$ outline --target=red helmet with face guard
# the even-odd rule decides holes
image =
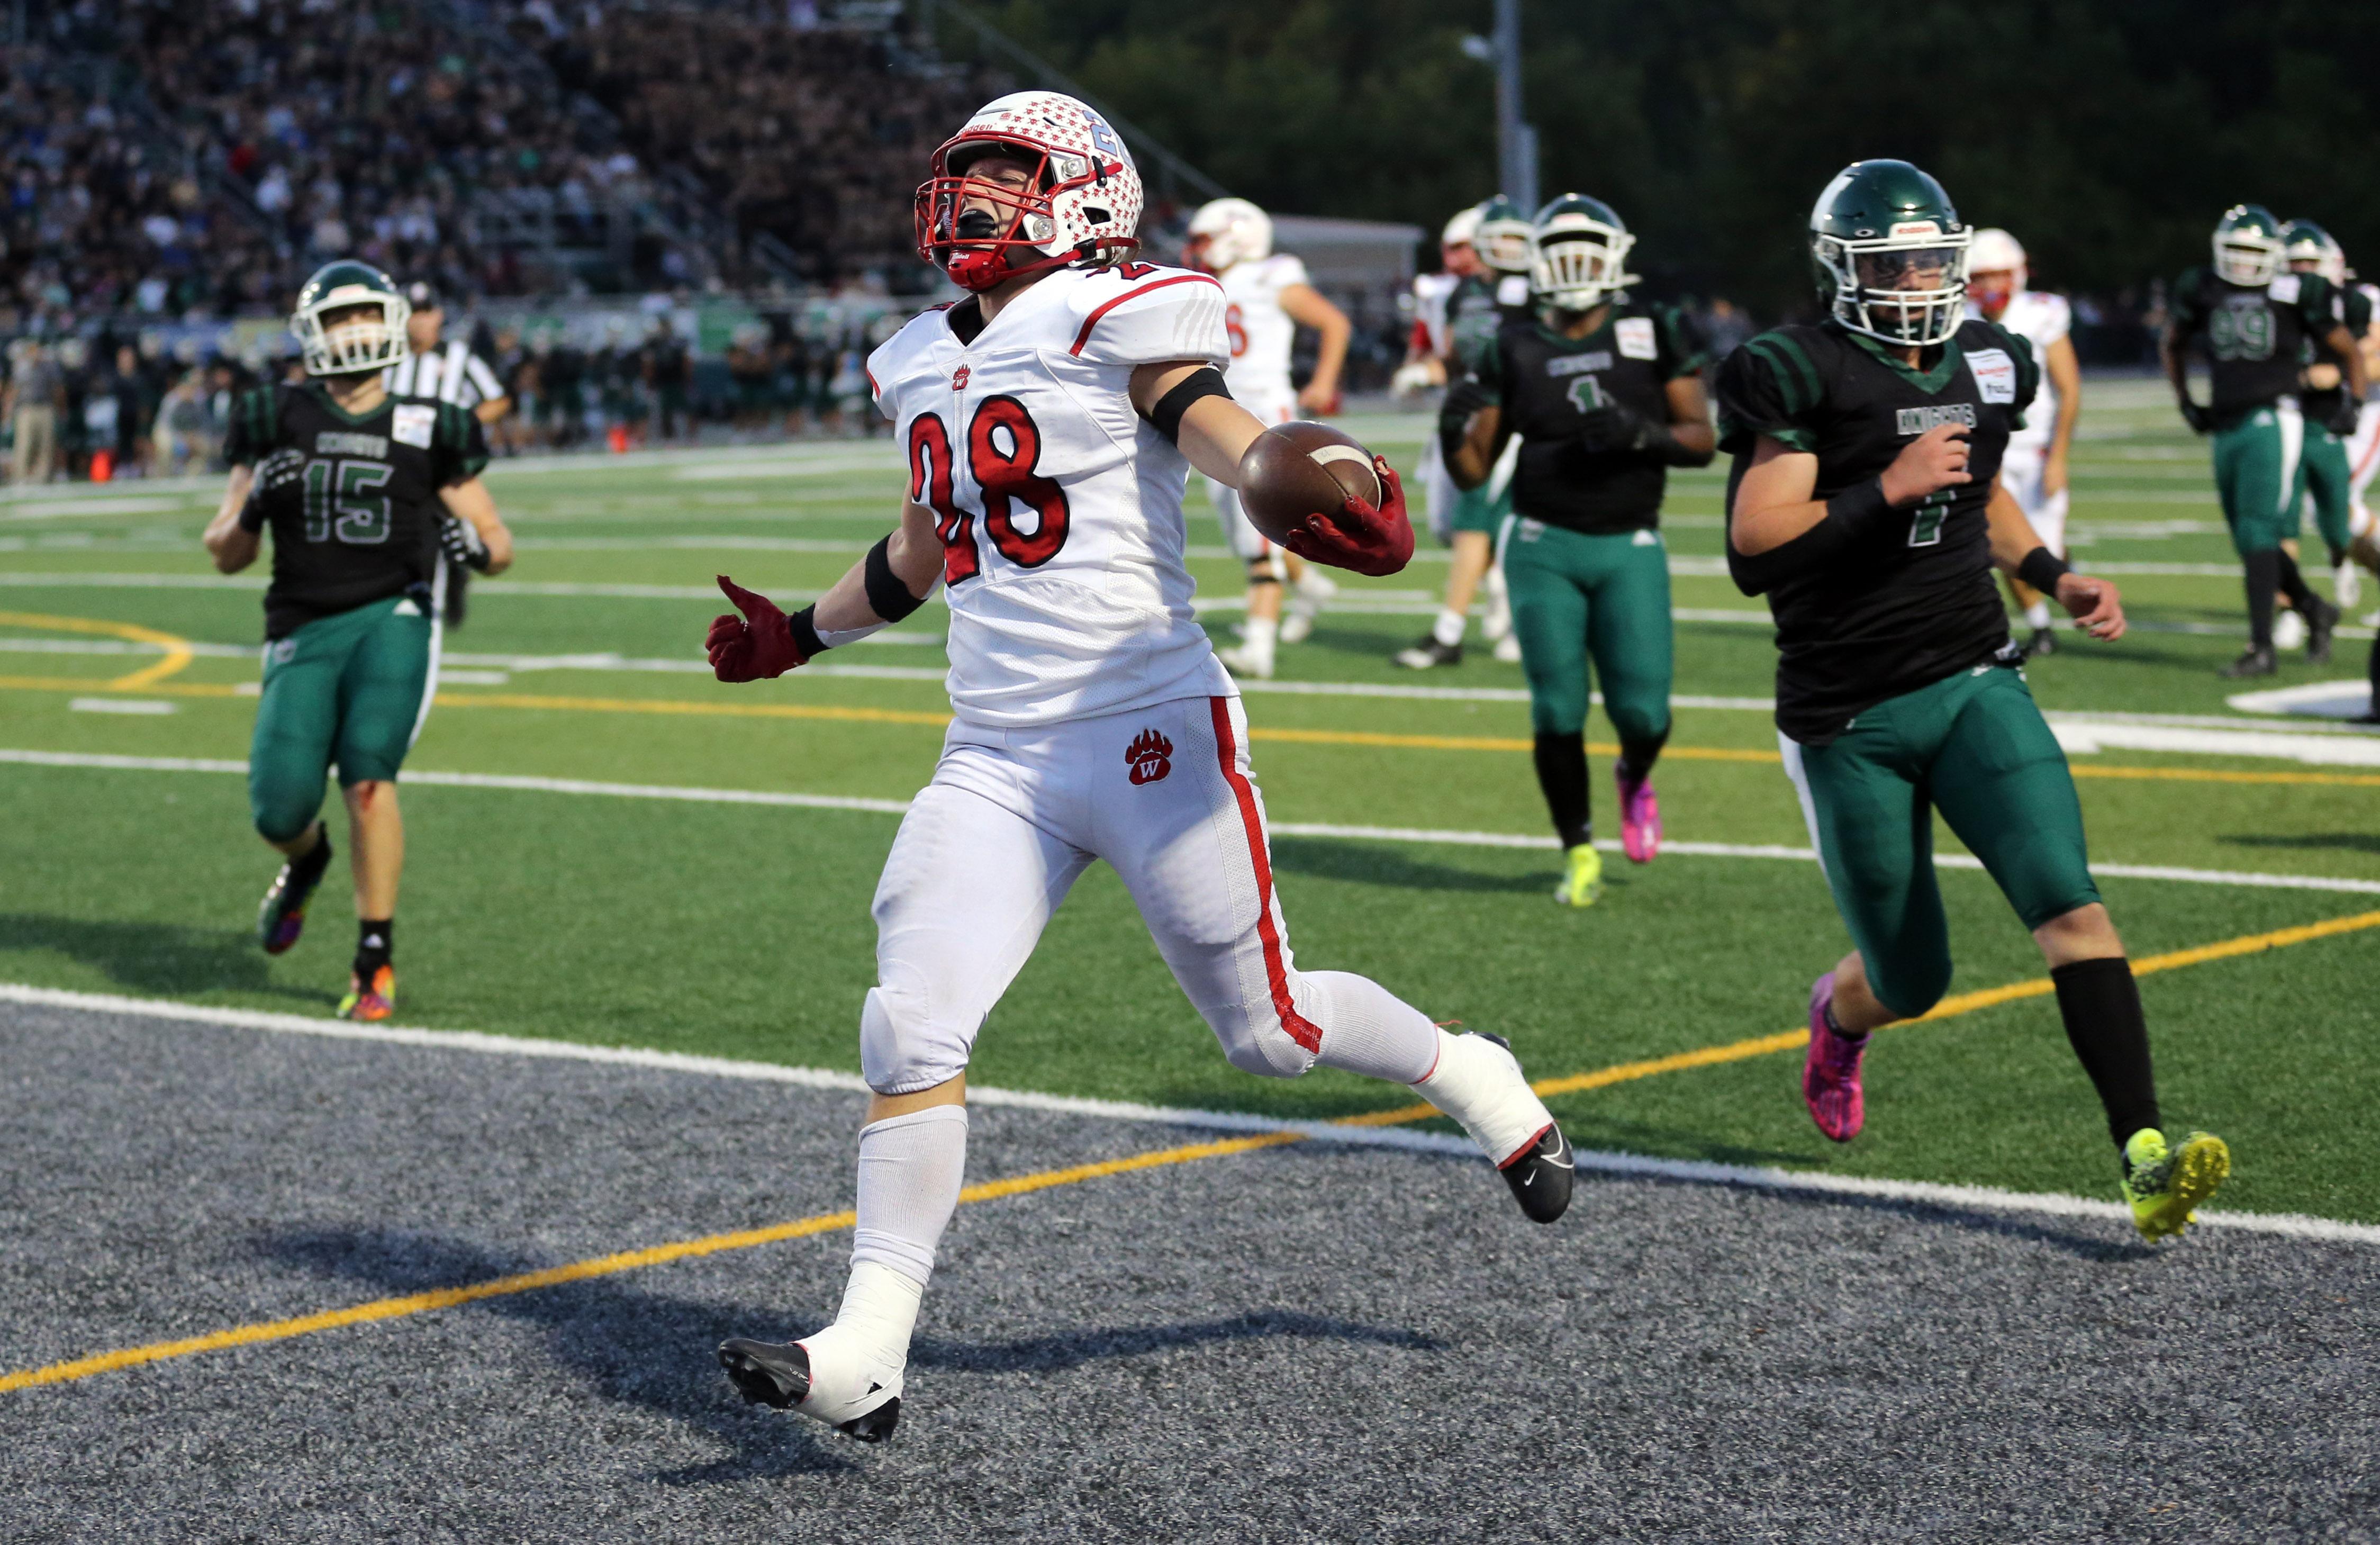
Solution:
[[[1121,256],[1134,249],[1144,199],[1141,180],[1122,139],[1103,118],[1082,102],[1061,93],[1037,91],[1013,93],[987,104],[934,153],[931,177],[917,190],[914,230],[920,257],[944,270],[954,284],[972,291],[989,290],[1010,277],[1075,262],[1095,263]],[[974,167],[995,157],[1022,163],[1029,176],[1020,187],[969,174]]]

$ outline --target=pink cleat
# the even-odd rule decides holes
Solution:
[[[1803,1098],[1816,1125],[1828,1137],[1837,1142],[1847,1142],[1858,1135],[1864,1125],[1864,1093],[1861,1079],[1861,1062],[1868,1037],[1851,1038],[1838,1033],[1828,1025],[1828,1015],[1835,987],[1832,969],[1814,982],[1810,994],[1808,1051],[1803,1078]]]
[[[1621,813],[1623,850],[1630,860],[1637,864],[1650,863],[1659,850],[1663,831],[1657,796],[1648,777],[1632,781],[1615,765],[1614,773]]]

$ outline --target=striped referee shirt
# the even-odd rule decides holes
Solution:
[[[484,401],[506,395],[504,386],[490,366],[471,350],[467,341],[457,340],[426,353],[414,353],[383,372],[384,388],[393,395],[434,398],[471,410]]]

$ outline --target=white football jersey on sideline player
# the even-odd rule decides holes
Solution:
[[[1425,350],[1431,358],[1445,359],[1451,350],[1448,310],[1449,302],[1462,281],[1451,273],[1418,274],[1413,281],[1417,329]]]
[[[1284,289],[1311,283],[1302,259],[1278,252],[1267,258],[1235,264],[1220,277],[1229,305],[1225,320],[1231,355],[1225,376],[1232,395],[1259,419],[1271,423],[1294,418],[1297,405],[1290,369],[1296,325],[1281,307],[1280,298]]]
[[[2012,297],[1998,321],[1999,325],[2031,342],[2041,380],[2034,401],[2024,413],[2025,426],[2010,433],[2009,445],[2045,454],[2052,439],[2059,409],[2058,395],[2047,372],[2047,350],[2057,340],[2070,336],[2072,316],[2068,300],[2058,295],[2028,290]]]
[[[971,724],[1009,728],[1112,713],[1189,697],[1234,697],[1237,691],[1192,613],[1183,502],[1187,458],[1134,410],[1128,387],[1135,366],[1177,360],[1227,363],[1223,287],[1212,276],[1135,262],[1099,270],[1059,269],[1015,296],[969,344],[952,330],[950,307],[921,313],[868,358],[869,386],[908,457],[911,499],[936,511],[950,611],[948,689],[954,713]]]

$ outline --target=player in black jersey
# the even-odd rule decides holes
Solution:
[[[1447,298],[1447,401],[1467,413],[1482,404],[1469,382],[1481,357],[1504,324],[1535,316],[1530,277],[1533,260],[1533,227],[1529,216],[1500,193],[1479,206],[1474,231],[1475,262]],[[1489,606],[1483,631],[1500,661],[1519,660],[1518,643],[1510,633],[1509,603],[1500,572],[1494,566],[1494,539],[1512,505],[1508,468],[1503,475],[1475,486],[1457,483],[1448,510],[1441,514],[1433,483],[1431,526],[1453,548],[1442,606],[1427,634],[1391,658],[1400,665],[1418,669],[1460,664],[1469,602],[1485,578]]]
[[[1822,1132],[1847,1142],[1864,1121],[1860,1064],[1869,1031],[1931,1009],[1951,979],[1947,927],[1932,862],[1930,809],[1937,809],[2009,897],[2047,958],[2067,1033],[2104,1102],[2137,1227],[2151,1239],[2180,1232],[2229,1167],[2221,1139],[2197,1133],[2169,1148],[2161,1133],[2139,991],[2089,870],[2078,801],[2063,753],[2029,694],[1994,581],[1995,566],[2057,598],[2093,638],[2119,638],[2125,623],[2116,587],[2071,572],[2042,544],[1996,476],[2003,449],[2039,383],[2029,345],[1993,323],[1962,317],[1967,229],[1935,179],[1903,161],[1855,162],[1824,189],[1812,214],[1811,245],[1828,320],[1761,334],[1730,357],[1718,372],[1721,446],[1735,456],[1730,489],[1729,563],[1742,590],[1769,596],[1780,652],[1777,691],[1779,739],[1831,891],[1857,948],[1811,987],[1803,1095]]]
[[[2350,395],[2343,359],[2323,339],[2308,339],[2299,401],[2304,432],[2296,481],[2289,496],[2283,528],[2294,532],[2294,513],[2310,501],[2334,571],[2353,574],[2348,555],[2351,541],[2352,471],[2348,447],[2360,420],[2362,401]],[[2343,249],[2315,222],[2296,218],[2283,227],[2285,262],[2292,274],[2319,274],[2330,286],[2333,317],[2357,340],[2364,338],[2373,319],[2372,298],[2362,287],[2349,283]],[[2318,652],[2310,648],[2310,657],[2322,663],[2328,656],[2326,636]],[[2295,558],[2295,542],[2285,536],[2282,551]]]
[[[232,469],[222,505],[203,538],[219,571],[236,574],[257,559],[267,526],[273,530],[273,578],[264,599],[268,644],[248,776],[256,830],[287,858],[265,896],[257,926],[263,949],[280,955],[298,941],[308,903],[332,856],[320,809],[328,769],[335,761],[349,813],[359,943],[340,1017],[382,1020],[394,1012],[393,916],[403,862],[403,831],[394,783],[433,697],[445,553],[487,574],[509,566],[512,541],[479,474],[489,457],[480,420],[455,404],[389,395],[380,372],[405,359],[407,302],[388,276],[362,262],[338,262],[321,269],[301,290],[291,322],[310,380],[247,393],[235,405],[224,451]]]
[[[2313,593],[2281,544],[2298,527],[2297,468],[2305,434],[2299,396],[2313,344],[2327,346],[2342,363],[2352,404],[2362,403],[2367,385],[2362,355],[2338,310],[2334,287],[2320,273],[2282,273],[2284,246],[2279,224],[2260,206],[2242,205],[2227,212],[2213,235],[2213,267],[2190,269],[2174,285],[2161,354],[2181,413],[2193,431],[2212,436],[2214,469],[2227,523],[2243,564],[2251,634],[2249,649],[2220,674],[2232,678],[2274,674],[2273,625],[2277,590],[2308,621],[2310,656],[2326,660],[2338,610]],[[2188,396],[2186,350],[2201,345],[2211,368],[2212,401],[2203,408]],[[2351,414],[2344,418],[2344,433],[2354,429]]]
[[[1662,828],[1648,775],[1669,733],[1672,645],[1667,555],[1657,530],[1668,468],[1706,466],[1715,452],[1697,347],[1674,309],[1631,300],[1625,262],[1635,239],[1607,204],[1570,193],[1546,205],[1534,226],[1536,316],[1506,322],[1481,351],[1463,391],[1451,395],[1440,422],[1441,444],[1451,478],[1466,489],[1481,486],[1515,439],[1511,512],[1497,541],[1531,692],[1536,772],[1568,860],[1556,899],[1577,907],[1591,905],[1601,892],[1601,862],[1592,840],[1584,729],[1589,703],[1589,657],[1622,748],[1615,769],[1626,855],[1641,864],[1657,854]]]

